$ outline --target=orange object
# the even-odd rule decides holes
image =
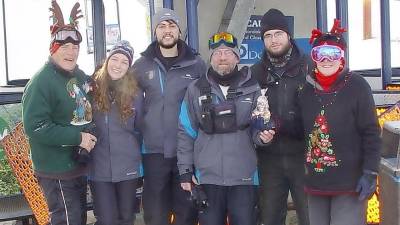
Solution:
[[[385,89],[388,90],[392,90],[399,91],[400,89],[400,84],[388,84]]]
[[[398,102],[392,106],[388,107],[377,107],[376,111],[377,113],[380,126],[383,127],[383,123],[386,121],[391,121],[400,120],[400,102]]]
[[[379,224],[380,222],[380,217],[379,213],[380,209],[379,206],[378,193],[375,193],[372,198],[368,201],[367,214],[367,224]]]
[[[49,212],[47,204],[43,193],[33,172],[32,163],[29,155],[30,147],[26,136],[23,129],[23,124],[19,123],[11,133],[3,138],[2,143],[4,149],[9,163],[21,187],[27,201],[39,225],[46,225],[50,223],[49,216]]]

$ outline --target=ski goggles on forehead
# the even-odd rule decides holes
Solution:
[[[67,39],[70,39],[75,42],[79,43],[82,41],[82,37],[80,33],[78,31],[74,30],[61,30],[57,32],[53,35],[53,41],[62,42],[67,41]]]
[[[344,57],[344,52],[340,47],[332,45],[319,45],[321,46],[314,47],[311,51],[311,57],[313,61],[317,62],[321,62],[325,59],[329,60],[330,61],[334,61],[339,60]]]
[[[221,33],[214,34],[209,40],[209,47],[210,49],[214,49],[218,47],[222,44],[223,44],[229,47],[233,48],[237,47],[237,40],[232,34],[225,32],[219,32]]]

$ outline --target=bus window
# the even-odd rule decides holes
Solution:
[[[376,69],[381,67],[381,45],[380,22],[380,0],[355,0],[353,1],[348,1],[349,15],[349,25],[348,29],[349,35],[349,43],[348,41],[349,49],[350,64],[349,66],[351,70],[359,70]],[[360,24],[360,18],[362,18],[363,23]]]
[[[336,17],[336,0],[327,0],[327,27],[328,31],[330,30],[333,25],[334,20]]]
[[[6,60],[8,64],[8,80],[24,79],[28,79],[42,66],[49,56],[50,32],[50,26],[53,22],[49,18],[51,14],[48,10],[52,1],[44,0],[35,1],[27,0],[21,0],[17,1],[9,0],[4,0],[5,9],[6,41],[7,53]],[[93,54],[89,54],[82,50],[87,48],[87,42],[83,41],[80,47],[81,49],[78,61],[79,66],[87,73],[91,73],[94,68],[94,63]],[[68,22],[68,18],[71,10],[76,1],[74,0],[58,1],[63,13],[65,22]],[[79,20],[79,29],[84,40],[86,40],[86,17]],[[81,7],[80,9],[84,12],[84,8],[85,4],[84,0],[79,0]],[[1,86],[6,83],[2,80]],[[4,60],[0,63],[4,64]]]
[[[120,25],[119,20],[119,14],[118,5],[116,0],[109,0],[103,2],[105,10],[105,34],[106,48],[108,52],[112,47],[114,45],[121,39]],[[93,32],[92,13],[91,9],[92,9],[92,0],[85,0],[85,9],[87,17],[86,23],[87,31],[86,29],[87,39],[87,48],[86,50],[88,54],[94,53],[93,36]]]
[[[5,54],[4,39],[2,35],[0,38],[0,49],[4,50],[1,52],[0,53],[0,85],[5,85],[6,83],[6,69],[5,58]],[[0,28],[2,32],[4,31],[3,24],[3,7],[1,3],[0,6]]]
[[[391,43],[391,63],[393,68],[397,67],[398,69],[400,66],[400,27],[396,21],[400,21],[400,16],[399,11],[400,13],[400,1],[396,0],[391,0],[389,4],[390,4],[390,23],[391,29],[390,27]]]
[[[118,0],[119,5],[119,9],[121,32],[121,38],[130,42],[134,49],[134,60],[138,58],[141,52],[143,52],[151,41],[151,30],[149,12],[147,1],[139,0]]]
[[[139,53],[145,50],[151,39],[149,12],[148,6],[145,1],[137,0],[106,0],[103,2],[105,10],[105,22],[106,48],[108,52],[116,42],[121,39],[129,41],[134,49],[134,59],[139,58]],[[87,15],[88,15],[87,26],[88,45],[87,50],[88,53],[93,53],[93,36],[92,25],[91,0],[85,0]]]

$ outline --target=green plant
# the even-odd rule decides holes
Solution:
[[[0,161],[0,196],[10,195],[20,193],[20,187],[16,179],[10,166],[5,158],[1,158]]]

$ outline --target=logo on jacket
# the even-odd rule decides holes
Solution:
[[[182,76],[182,78],[194,80],[195,79],[197,78],[195,78],[190,74],[184,74],[186,75]]]
[[[252,103],[252,99],[250,98],[246,98],[240,102],[247,103]]]
[[[148,71],[147,74],[148,79],[151,80],[154,78],[154,71]]]
[[[252,177],[248,177],[250,178],[242,178],[242,181],[251,181],[252,179]]]
[[[127,176],[136,175],[137,173],[137,171],[132,171],[134,172],[130,172],[126,173]]]

